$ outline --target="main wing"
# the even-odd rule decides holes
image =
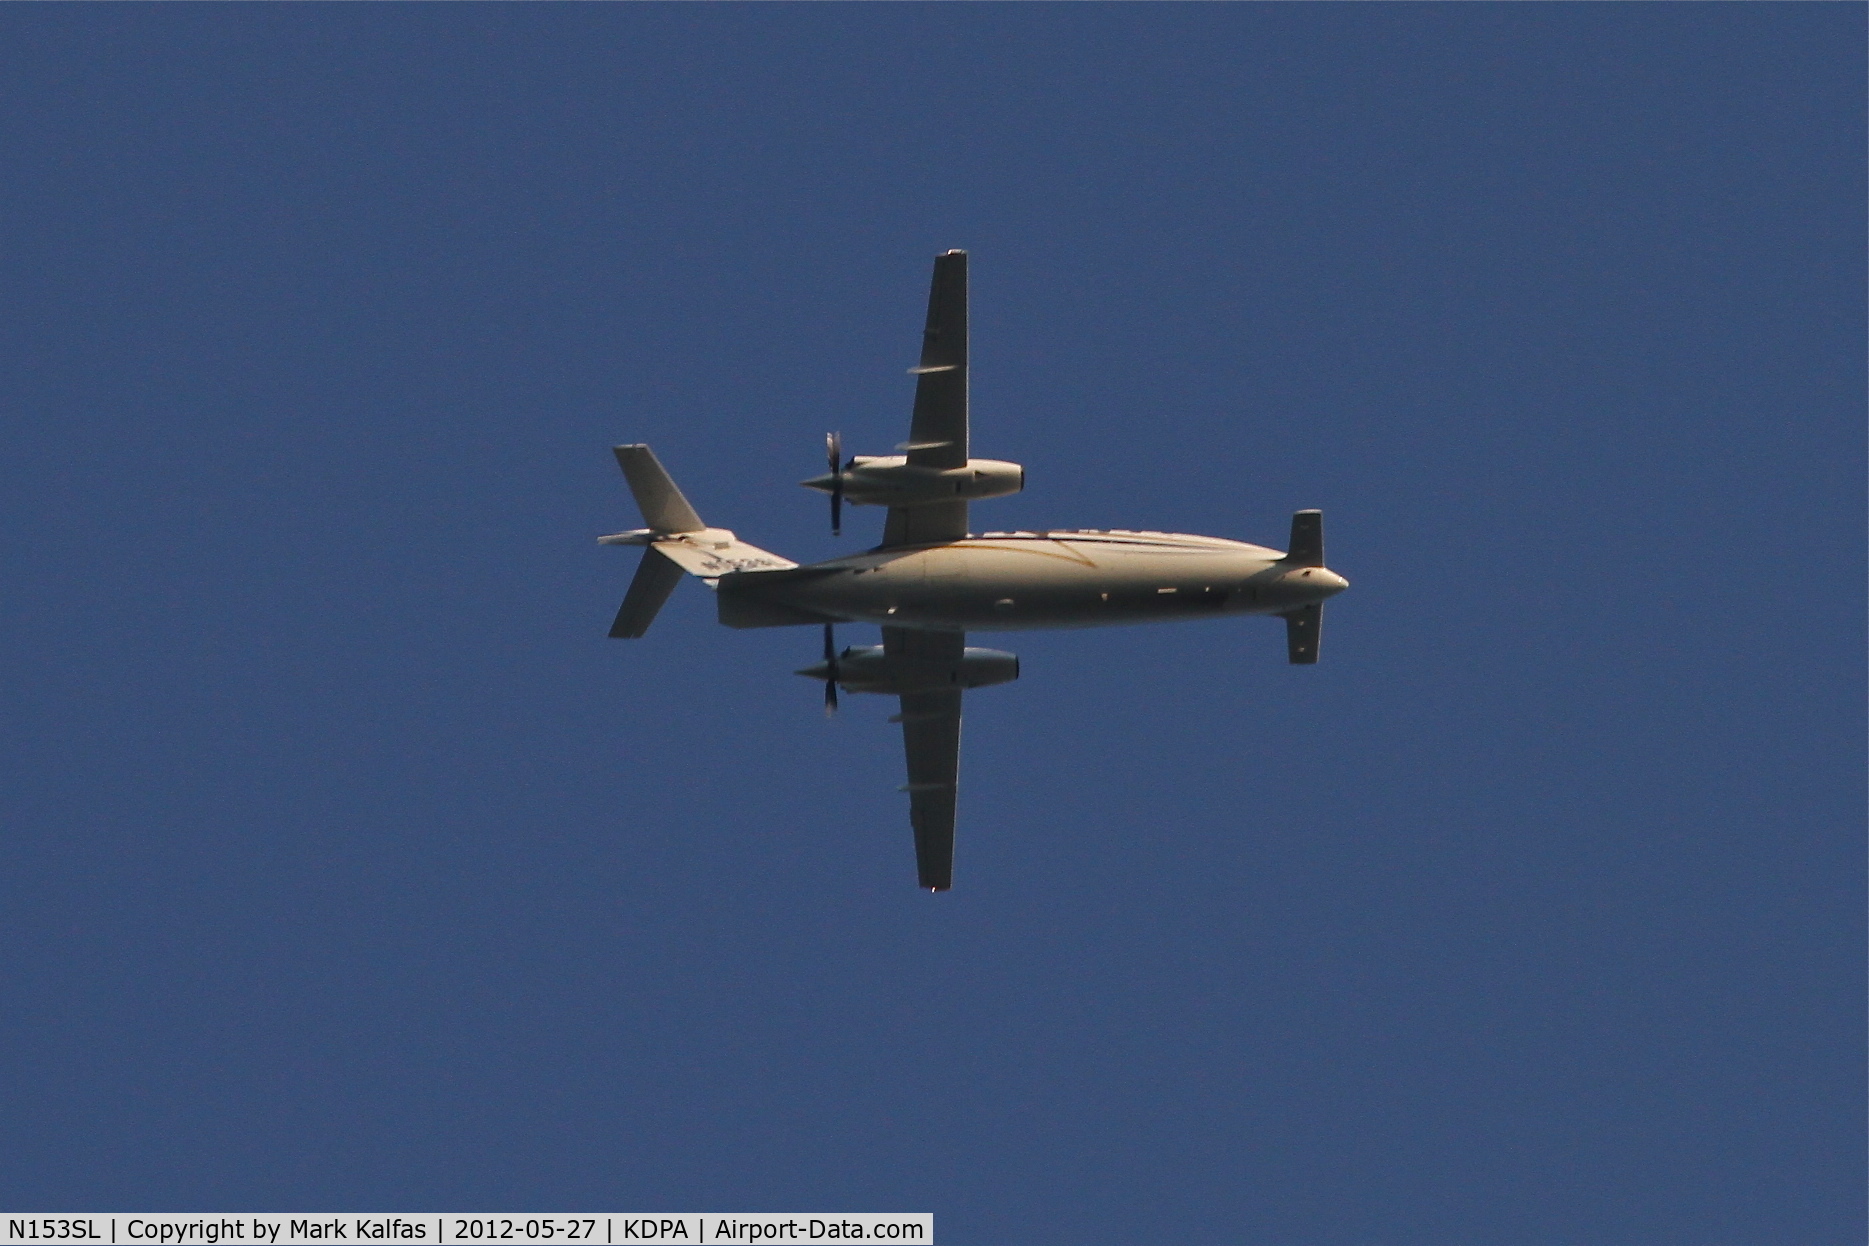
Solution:
[[[962,699],[962,689],[955,687],[902,693],[899,698],[906,756],[911,823],[914,831],[919,885],[933,891],[948,891],[952,883]],[[952,666],[964,654],[965,635],[886,627],[882,629],[885,655],[908,664],[923,662]]]
[[[906,454],[909,465],[943,469],[966,466],[969,456],[967,253],[952,249],[935,259],[920,362],[916,369],[917,387]],[[966,537],[969,509],[965,500],[914,507],[890,508],[882,547],[934,543]]]

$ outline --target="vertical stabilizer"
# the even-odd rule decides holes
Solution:
[[[788,570],[797,564],[739,540],[731,530],[707,528],[646,444],[618,445],[612,448],[648,528],[598,537],[599,544],[648,547],[608,635],[614,638],[638,638],[643,636],[685,571],[715,588],[719,577],[735,572]]]

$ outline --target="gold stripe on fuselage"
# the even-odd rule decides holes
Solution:
[[[974,549],[1024,553],[1034,556],[1064,560],[1077,565],[1094,568],[1099,565],[1092,557],[1054,538],[1050,543],[1059,547],[1063,552],[1033,548],[1035,542],[1023,541],[1008,543],[989,543],[970,541],[955,542],[944,546],[931,547],[931,549]]]

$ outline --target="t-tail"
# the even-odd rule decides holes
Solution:
[[[600,544],[645,546],[644,555],[608,634],[614,638],[638,638],[643,636],[685,572],[713,586],[720,576],[737,571],[790,569],[797,564],[739,540],[731,530],[707,527],[646,444],[615,446],[613,450],[647,527],[597,538]]]

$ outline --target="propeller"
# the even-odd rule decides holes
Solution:
[[[845,473],[856,463],[854,454],[847,463],[842,456],[841,433],[831,432],[826,435],[826,452],[832,484],[830,492],[831,504],[831,522],[834,536],[841,535],[841,517]]]
[[[823,635],[823,649],[826,674],[824,708],[827,717],[834,715],[838,709],[838,663],[834,640],[834,628],[832,624],[825,624]],[[835,493],[833,499],[834,515],[837,499]]]

